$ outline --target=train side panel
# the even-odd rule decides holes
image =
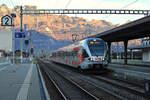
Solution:
[[[100,39],[94,38],[90,38],[92,39],[86,39],[82,41],[78,42],[80,43],[70,45],[70,46],[65,47],[61,49],[56,52],[53,53],[51,59],[52,61],[68,65],[76,68],[86,69],[101,68],[105,66],[103,65],[107,65],[106,54],[107,50],[106,47],[106,43]]]

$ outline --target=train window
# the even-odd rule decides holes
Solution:
[[[56,53],[56,58],[58,55],[58,53]]]
[[[71,56],[73,56],[73,52],[71,52]]]
[[[67,52],[67,56],[70,56],[70,54],[71,53]]]
[[[74,55],[75,57],[78,53],[76,50],[74,53]]]
[[[106,49],[106,45],[104,41],[100,41],[96,40],[98,41],[89,41],[88,45],[92,56],[103,56]]]
[[[73,52],[70,52],[70,55],[73,56]]]
[[[62,52],[60,52],[60,56],[62,56]]]
[[[67,56],[67,52],[65,52],[65,56]]]
[[[84,50],[83,48],[82,53],[85,58],[89,56],[88,55],[85,49]]]

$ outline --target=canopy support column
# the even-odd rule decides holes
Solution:
[[[107,42],[108,46],[108,63],[111,63],[111,42]]]
[[[127,64],[127,52],[128,40],[125,40],[124,43],[124,64]]]

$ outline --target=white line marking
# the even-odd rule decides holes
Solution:
[[[9,62],[3,62],[5,63],[0,63],[0,66],[3,65],[9,64]]]
[[[1,71],[7,68],[8,67],[10,66],[7,66],[0,69],[0,71]]]
[[[39,67],[38,64],[36,67],[38,67],[37,70],[37,72],[38,70],[41,78],[41,79],[44,90],[46,97],[47,100],[50,100],[50,95],[49,97],[48,91],[46,87],[46,84],[43,77]]]
[[[30,84],[26,85],[23,84],[30,83],[31,78],[32,74],[33,64],[31,64],[30,68],[26,76],[24,81],[18,94],[16,100],[27,100],[28,89],[29,89]]]

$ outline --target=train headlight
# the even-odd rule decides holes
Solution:
[[[106,58],[102,58],[103,62],[105,59]]]
[[[94,58],[92,57],[89,59],[92,61],[94,61]]]
[[[90,60],[92,61],[96,61],[96,58],[95,57],[91,57]]]

